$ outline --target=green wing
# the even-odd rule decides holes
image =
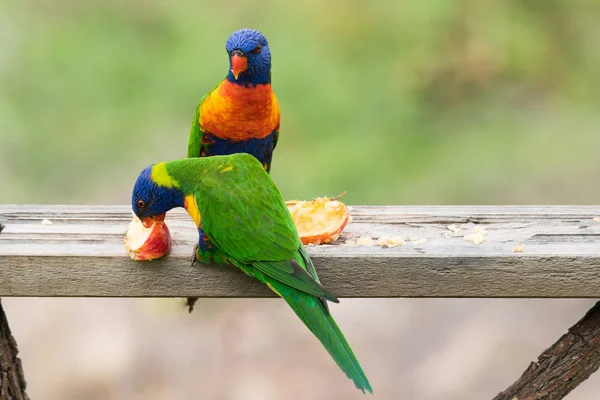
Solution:
[[[289,290],[293,288],[316,297],[323,298],[335,302],[340,302],[329,290],[324,287],[317,281],[305,270],[301,264],[294,260],[289,261],[271,262],[254,262],[251,264],[254,268],[270,278],[273,278],[276,282],[286,284]],[[276,290],[274,286],[270,284],[271,279],[264,279],[265,283],[269,284],[271,288]],[[254,275],[258,275],[255,271]]]
[[[300,246],[299,253],[309,274],[318,282],[320,282],[313,264],[312,261],[308,255],[304,246]]]
[[[196,199],[202,215],[202,228],[221,249],[241,262],[250,263],[256,261],[284,261],[294,259],[300,245],[300,240],[286,206],[278,190],[258,160],[249,154],[240,153],[230,156],[210,157],[211,166],[202,176],[196,190]]]
[[[307,271],[304,258],[299,251],[302,246],[293,222],[281,195],[260,163],[251,155],[241,153],[227,158],[210,157],[213,161],[220,164],[202,177],[195,194],[202,217],[202,229],[212,242],[235,262],[253,266],[257,270],[266,275],[299,290],[320,297],[324,297],[334,301],[338,300],[315,280],[311,271]]]
[[[206,94],[201,100],[195,111],[190,133],[188,144],[187,158],[196,157],[200,157],[202,153],[203,147],[202,141],[204,134],[201,128],[199,121],[199,114],[201,106],[205,99],[207,98],[208,94]]]

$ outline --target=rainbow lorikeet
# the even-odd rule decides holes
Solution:
[[[266,170],[270,172],[273,151],[278,141],[280,118],[280,113],[277,99],[271,88],[271,53],[267,39],[258,30],[242,29],[233,33],[226,42],[226,49],[229,59],[229,70],[225,79],[213,90],[203,97],[196,109],[191,127],[188,145],[187,157],[200,157],[241,153],[251,154],[261,162]],[[188,312],[192,311],[197,298],[187,298]],[[205,235],[201,244],[209,248],[210,243]]]
[[[143,170],[138,178],[132,193],[132,209],[147,227],[153,224],[152,219],[162,219],[167,211],[176,207],[184,207],[198,228],[200,245],[196,256],[201,262],[211,261],[221,265],[228,264],[236,267],[265,284],[286,301],[302,321],[320,341],[338,365],[360,390],[373,393],[367,378],[348,343],[329,312],[327,301],[340,302],[331,292],[321,285],[313,264],[300,240],[294,224],[280,193],[259,161],[247,153],[233,155],[186,159],[159,163]],[[210,239],[211,247],[203,248],[204,235]]]
[[[276,146],[279,132],[280,114],[278,103],[271,87],[271,54],[267,40],[258,30],[242,29],[233,33],[225,43],[230,66],[227,76],[217,87],[202,98],[195,112],[188,143],[188,157],[199,157],[240,153],[249,153],[258,159],[267,171],[270,171],[273,150]]]

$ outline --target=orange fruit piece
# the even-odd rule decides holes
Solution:
[[[286,204],[294,222],[301,240],[304,245],[312,244],[317,245],[335,242],[349,221],[350,217],[349,211],[346,205],[338,200],[344,193],[334,198],[316,198],[311,201],[301,201],[297,200],[287,201]]]

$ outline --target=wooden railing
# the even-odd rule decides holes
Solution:
[[[339,297],[510,297],[567,298],[600,297],[600,206],[552,206],[368,207],[351,207],[352,221],[335,244],[307,247],[323,284]],[[124,251],[123,239],[132,212],[128,206],[44,206],[0,205],[0,222],[4,227],[0,234],[0,296],[145,297],[265,297],[274,295],[267,288],[233,268],[196,265],[190,265],[191,252],[198,232],[184,211],[171,211],[166,220],[174,241],[171,255],[151,262],[133,262]],[[571,360],[570,369],[553,370],[554,362],[543,368],[543,359],[534,369],[541,380],[532,379],[530,368],[527,382],[518,381],[497,399],[560,399],[598,367],[600,355],[600,329],[590,329],[574,337],[586,352],[595,351],[574,361],[572,353],[565,353]],[[600,312],[592,310],[579,324],[588,327],[600,326]],[[375,244],[381,238],[403,237],[404,245],[390,248]],[[554,386],[546,397],[530,397],[540,393],[539,383],[546,384],[557,379],[563,383]],[[358,245],[354,242],[361,237],[374,239],[375,245]],[[563,353],[552,354],[553,360],[559,359]]]

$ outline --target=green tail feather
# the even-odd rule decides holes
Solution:
[[[355,386],[363,392],[367,391],[373,393],[371,386],[366,376],[347,341],[341,331],[321,300],[315,297],[280,284],[279,282],[270,282],[270,286],[276,289],[303,322],[319,340],[335,361],[348,377],[354,381]]]

